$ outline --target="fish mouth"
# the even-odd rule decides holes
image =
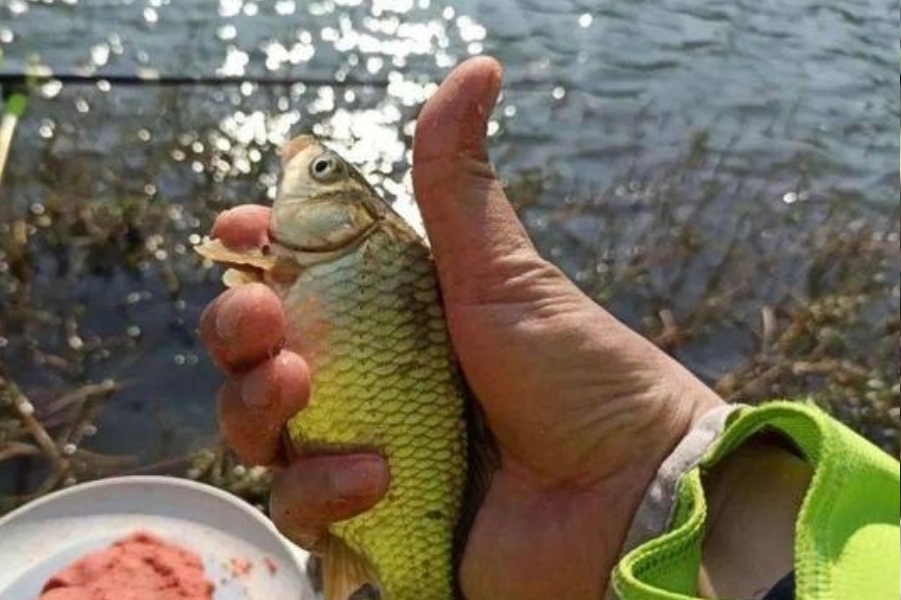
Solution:
[[[283,144],[279,150],[279,154],[281,158],[282,164],[286,164],[295,156],[309,146],[317,143],[316,136],[304,134],[295,137]]]

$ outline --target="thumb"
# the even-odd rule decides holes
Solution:
[[[466,61],[452,71],[425,105],[418,118],[414,140],[413,169],[414,190],[433,249],[445,300],[468,303],[491,300],[483,297],[504,281],[539,260],[525,231],[503,191],[488,160],[485,144],[487,121],[499,95],[502,72],[500,64],[492,58],[478,57]]]

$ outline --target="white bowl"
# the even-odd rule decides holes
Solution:
[[[54,574],[87,553],[106,548],[115,541],[138,530],[147,531],[197,553],[202,559],[207,577],[216,585],[214,600],[313,600],[315,596],[304,569],[308,555],[281,536],[266,517],[247,503],[214,487],[178,478],[151,476],[133,476],[107,479],[78,485],[40,498],[0,518],[0,600],[35,600],[46,581]]]

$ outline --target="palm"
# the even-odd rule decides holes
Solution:
[[[503,265],[483,264],[475,281],[455,282],[445,288],[447,314],[453,340],[468,380],[483,408],[501,453],[501,469],[496,475],[469,538],[461,575],[467,598],[599,598],[631,515],[656,466],[685,426],[690,415],[672,411],[669,393],[657,390],[655,383],[676,365],[581,294],[559,271],[539,258],[529,247],[504,255]],[[523,578],[522,573],[541,573],[541,578]]]
[[[420,113],[414,144],[413,183],[435,255],[451,336],[466,376],[480,402],[500,450],[501,464],[471,530],[461,569],[463,590],[469,600],[600,597],[641,495],[660,462],[684,432],[694,415],[720,400],[670,358],[586,298],[558,270],[537,255],[487,161],[484,140],[485,122],[499,90],[500,68],[492,60],[476,59],[453,72]]]

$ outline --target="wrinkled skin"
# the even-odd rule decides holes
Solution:
[[[499,445],[502,460],[470,534],[460,572],[462,588],[468,600],[541,599],[596,600],[602,597],[634,511],[656,468],[694,420],[722,401],[685,369],[586,297],[555,267],[537,254],[495,176],[484,147],[486,122],[500,89],[500,66],[489,58],[476,58],[455,69],[421,111],[415,135],[413,176],[415,191],[434,250],[451,336],[466,375],[480,402]],[[281,443],[281,425],[303,405],[309,389],[308,372],[300,357],[279,349],[286,325],[277,298],[263,285],[249,285],[225,292],[203,314],[200,333],[215,359],[230,375],[219,397],[220,424],[228,441],[247,462],[282,465],[271,495],[272,515],[279,529],[302,545],[314,549],[331,522],[365,511],[383,495],[389,482],[386,465],[377,455],[326,456],[287,462]],[[220,215],[212,232],[231,248],[246,248],[265,244],[269,210],[247,205]]]

